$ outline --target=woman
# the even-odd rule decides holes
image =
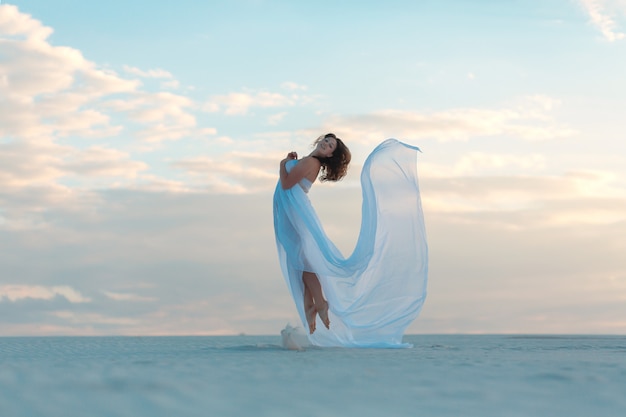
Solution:
[[[298,184],[307,192],[322,170],[321,181],[337,181],[344,177],[351,159],[350,151],[344,143],[332,133],[328,133],[319,137],[314,143],[315,148],[308,156],[299,161],[288,171],[286,166],[289,161],[297,160],[297,152],[291,152],[280,163],[280,185],[283,190],[287,190]],[[303,261],[308,268],[302,272],[302,279],[304,286],[304,292],[303,296],[306,318],[310,334],[314,333],[316,326],[316,314],[318,314],[327,329],[331,325],[328,316],[328,304],[323,295],[322,289],[318,278],[305,258]]]
[[[280,264],[302,322],[308,326],[310,343],[320,346],[344,346],[401,347],[403,332],[418,314],[425,299],[427,268],[427,247],[416,172],[416,158],[418,148],[390,139],[380,144],[370,155],[364,164],[361,179],[363,202],[360,234],[352,255],[346,259],[326,235],[307,195],[308,191],[321,172],[320,181],[337,181],[344,177],[351,159],[350,152],[343,142],[331,132],[320,137],[314,142],[315,148],[308,156],[298,160],[296,152],[291,152],[280,163],[280,178],[274,194],[274,224]],[[317,316],[325,328],[316,329]]]

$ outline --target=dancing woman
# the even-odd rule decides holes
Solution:
[[[307,156],[298,161],[297,152],[291,152],[280,163],[280,185],[283,190],[289,189],[299,184],[306,193],[321,172],[320,181],[338,181],[346,175],[351,158],[350,151],[344,143],[332,133],[328,133],[319,137],[314,144],[316,148]],[[306,318],[310,334],[313,334],[316,328],[316,314],[318,314],[324,325],[329,329],[330,323],[328,316],[328,303],[324,296],[320,282],[312,267],[306,258],[306,254],[304,252],[302,262],[306,268],[302,272],[302,279],[304,287],[303,298]],[[296,160],[296,164],[287,169],[287,162]]]
[[[351,153],[342,141],[333,134],[329,133],[319,137],[312,152],[300,160],[294,151],[280,162],[279,180],[274,195],[274,226],[280,266],[302,322],[309,330],[308,340],[315,346],[371,347],[405,347],[402,338],[407,327],[418,315],[426,296],[427,268],[427,245],[417,177],[417,148],[392,139],[386,140],[373,150],[363,165],[361,179],[363,202],[359,237],[352,254],[346,259],[327,236],[307,194],[316,179],[323,181],[337,181],[344,177],[351,159]],[[324,326],[316,329],[316,322],[318,318]]]

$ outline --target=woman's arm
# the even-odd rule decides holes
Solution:
[[[282,189],[290,189],[305,177],[307,177],[315,171],[319,172],[319,162],[314,158],[306,157],[300,160],[288,173],[285,166],[288,160],[296,159],[295,153],[292,152],[284,159],[280,163],[280,181]]]

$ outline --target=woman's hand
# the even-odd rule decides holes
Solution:
[[[283,189],[288,189],[292,187],[305,177],[310,176],[313,171],[318,172],[320,167],[318,161],[313,158],[305,157],[296,164],[294,166],[288,174],[285,166],[288,161],[297,159],[297,152],[290,152],[285,159],[282,160],[280,166],[280,181]]]
[[[288,161],[291,160],[297,159],[297,152],[293,151],[289,153],[288,153],[286,158],[285,158],[281,161],[281,165],[282,165]]]

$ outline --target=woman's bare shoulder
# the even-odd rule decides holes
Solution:
[[[314,157],[310,156],[305,156],[299,160],[299,164],[300,163],[308,167],[317,167],[321,166],[321,164],[319,160]]]
[[[314,157],[310,156],[305,156],[300,161],[302,164],[302,169],[304,173],[304,177],[306,177],[311,183],[315,182],[321,168],[321,162]]]

